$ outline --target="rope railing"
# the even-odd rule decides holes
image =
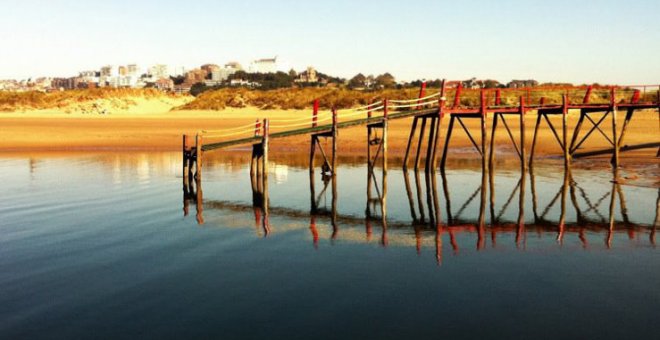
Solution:
[[[525,88],[476,89],[459,87],[446,88],[441,92],[437,92],[426,96],[420,90],[420,98],[393,100],[387,100],[387,114],[395,114],[409,112],[416,109],[437,107],[443,101],[446,108],[475,109],[484,106],[488,109],[509,108],[525,105],[531,107],[539,107],[562,104],[565,96],[569,103],[590,104],[598,105],[612,103],[640,103],[658,101],[657,93],[660,89],[660,85],[624,85],[612,86],[587,85],[574,87],[560,86],[544,86]],[[386,100],[380,100],[359,107],[322,112],[318,112],[318,99],[314,104],[313,115],[294,118],[269,119],[270,129],[281,131],[282,130],[309,127],[317,127],[321,123],[331,121],[334,125],[340,120],[347,122],[353,121],[352,117],[375,118],[385,118]],[[202,130],[201,133],[207,138],[224,138],[242,135],[258,137],[263,134],[261,120],[257,122],[230,128],[217,130]]]
[[[424,97],[418,98],[409,99],[403,100],[389,100],[389,103],[395,104],[399,103],[398,104],[412,103],[415,102],[422,101],[433,98],[437,97],[442,93],[438,92]]]
[[[294,127],[308,126],[311,125],[309,122],[304,122],[292,124],[282,125],[273,124],[274,123],[278,123],[283,121],[277,120],[271,120],[272,123],[271,122],[270,128],[273,129],[289,128]],[[322,118],[323,119],[317,119],[316,122],[324,122],[329,120],[333,120],[331,114],[330,116]]]
[[[201,133],[207,135],[205,134],[210,134],[222,132],[226,132],[233,131],[254,127],[254,123],[252,123],[250,124],[244,125],[236,127],[229,128],[217,130],[202,130]]]
[[[399,105],[390,105],[389,107],[393,109],[402,108],[421,107],[428,105],[437,105],[439,101],[435,100],[429,100],[425,102],[416,102],[411,104]]]

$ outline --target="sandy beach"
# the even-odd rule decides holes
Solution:
[[[292,119],[311,116],[311,110],[260,110],[256,108],[230,108],[220,111],[171,111],[186,98],[164,102],[160,100],[137,99],[137,104],[123,110],[116,110],[103,114],[55,110],[0,113],[0,152],[95,150],[180,150],[182,134],[195,134],[201,130],[212,131],[237,127],[253,123],[257,119]],[[645,111],[634,114],[623,144],[631,145],[656,141],[659,134],[658,112],[654,111]],[[363,155],[366,147],[366,130],[363,126],[340,130],[339,147],[343,155]],[[391,155],[396,156],[404,154],[412,119],[390,121],[389,138],[389,147]],[[542,121],[536,155],[560,155],[562,151],[547,125]],[[309,136],[299,136],[273,140],[271,145],[272,151],[307,151],[309,146]],[[471,143],[457,123],[450,143],[452,152],[471,152]],[[496,136],[497,151],[501,155],[514,154],[514,150],[504,127],[500,122]],[[580,150],[585,151],[608,147],[608,141],[596,131]],[[531,144],[536,113],[532,111],[525,117],[527,145],[528,150]],[[465,123],[478,141],[480,137],[477,119],[468,119]],[[517,117],[511,115],[506,121],[517,138],[519,122]],[[579,113],[573,110],[569,114],[568,123],[571,133],[577,122]],[[647,149],[628,153],[623,156],[655,155],[656,150]],[[608,135],[611,130],[611,124],[608,117],[601,127]],[[445,135],[449,119],[444,118],[441,134]],[[560,116],[552,118],[560,130],[561,125]],[[219,138],[207,137],[205,143],[223,140]],[[587,121],[583,127],[582,136],[591,126]],[[619,114],[619,127],[623,122],[623,114]],[[491,115],[487,123],[490,136]]]

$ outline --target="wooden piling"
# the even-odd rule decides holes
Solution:
[[[411,148],[414,137],[416,131],[419,118],[415,116],[413,119],[413,122],[411,128],[404,157],[403,162],[403,169],[406,170],[408,169],[408,162]]]
[[[498,119],[500,115],[496,112],[494,115],[493,121],[493,125],[491,130],[490,143],[489,164],[489,168],[492,170],[494,166],[495,144],[495,140],[496,130],[498,123]],[[504,120],[504,117],[501,118]]]
[[[317,136],[313,135],[311,135],[310,142],[310,146],[309,165],[309,170],[310,174],[314,172],[314,160],[316,148],[317,140]]]
[[[562,144],[564,159],[564,166],[567,170],[570,165],[570,159],[569,146],[567,140],[567,132],[568,126],[567,128],[568,106],[568,97],[566,94],[563,96],[562,115]]]
[[[269,212],[268,208],[269,206],[268,179],[268,170],[269,162],[268,158],[269,154],[269,119],[264,119],[263,123],[262,162],[262,177],[263,199],[264,225],[264,229],[269,231],[269,224],[268,220]]]
[[[534,156],[536,144],[538,136],[538,132],[542,117],[541,113],[537,112],[537,120],[536,120],[532,143],[531,147],[529,163],[529,167],[532,168],[533,166]]]
[[[382,156],[382,198],[381,203],[382,217],[384,221],[386,221],[387,211],[387,183],[388,161],[388,101],[384,99],[383,118],[382,148],[383,155]]]
[[[521,95],[520,100],[520,110],[519,114],[520,124],[519,122],[520,128],[520,150],[521,166],[521,170],[523,174],[525,173],[527,161],[526,156],[526,149],[525,144],[526,140],[525,135],[526,131],[525,126],[525,112],[526,114],[525,104],[526,104],[524,99]],[[524,179],[524,174],[523,177]]]
[[[444,171],[446,164],[446,160],[448,151],[449,143],[451,137],[452,131],[453,133],[454,122],[456,118],[454,115],[451,115],[446,138],[445,137],[445,142],[443,148],[443,153],[442,155],[440,168]]]
[[[196,136],[196,171],[195,178],[201,178],[202,164],[202,138],[201,134],[198,133]]]
[[[332,111],[332,148],[333,152],[332,157],[332,177],[336,176],[337,170],[337,138],[338,134],[337,119],[337,112],[335,108],[333,108]]]
[[[422,119],[422,123],[420,129],[419,137],[416,151],[416,155],[414,163],[414,167],[415,171],[419,171],[419,165],[420,155],[424,140],[424,138],[426,130],[426,126],[427,118],[420,118]]]
[[[613,158],[613,167],[617,168],[619,165],[619,146],[617,126],[617,106],[615,96],[616,92],[614,87],[612,87],[611,92],[611,106],[612,124]],[[616,177],[615,180],[616,182]]]
[[[433,149],[435,144],[436,126],[436,117],[431,117],[430,119],[431,121],[428,140],[427,145],[427,149],[425,163],[425,172],[430,172],[432,168],[431,164],[432,160]]]
[[[189,154],[187,148],[188,140],[188,136],[184,134],[182,137],[182,168],[183,182],[185,186],[188,182],[188,177],[189,167],[188,160]]]

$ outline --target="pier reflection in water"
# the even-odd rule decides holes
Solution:
[[[660,303],[660,292],[653,283],[660,281],[660,254],[654,247],[658,216],[657,164],[627,165],[615,183],[606,161],[577,164],[565,174],[561,161],[537,160],[531,173],[499,161],[484,177],[480,163],[452,159],[445,173],[405,172],[395,163],[388,169],[384,193],[380,159],[370,174],[364,159],[339,158],[335,178],[313,172],[314,190],[310,186],[307,157],[298,163],[294,156],[272,160],[267,182],[249,176],[249,154],[226,152],[221,157],[205,159],[203,179],[188,176],[182,191],[180,153],[108,154],[4,157],[0,163],[8,194],[0,197],[0,337],[9,339],[50,337],[83,338],[93,334],[104,339],[137,336],[152,338],[395,338],[556,338],[601,339],[648,338],[658,330],[651,318]],[[380,316],[367,320],[364,316],[375,311]]]
[[[253,196],[252,205],[256,225],[262,228],[264,236],[268,236],[272,229],[277,230],[278,226],[269,224],[269,215],[298,220],[309,219],[309,229],[314,246],[318,248],[321,239],[318,221],[328,219],[331,227],[330,240],[337,240],[342,230],[350,230],[350,241],[371,242],[374,237],[374,227],[380,229],[379,243],[383,246],[389,245],[394,230],[397,244],[410,244],[412,238],[419,253],[426,239],[433,238],[437,261],[441,261],[443,236],[447,235],[454,255],[460,252],[456,235],[474,235],[474,247],[478,250],[485,249],[490,238],[490,247],[498,246],[498,238],[512,236],[516,249],[527,249],[528,234],[533,233],[539,236],[550,234],[560,247],[573,234],[585,250],[594,242],[601,242],[607,248],[612,247],[615,233],[624,233],[632,240],[639,240],[644,234],[650,246],[655,246],[655,231],[659,224],[660,192],[652,200],[643,200],[649,206],[637,208],[655,212],[652,219],[645,215],[631,217],[627,210],[625,194],[616,171],[610,177],[603,175],[603,171],[575,170],[581,175],[576,178],[571,168],[549,166],[515,170],[506,167],[499,173],[497,167],[482,167],[480,171],[474,168],[434,172],[405,169],[393,172],[395,176],[390,185],[401,189],[388,207],[395,213],[388,216],[387,187],[388,183],[387,172],[375,166],[375,160],[368,162],[366,168],[352,167],[345,180],[350,192],[345,197],[350,207],[343,214],[338,205],[340,194],[338,183],[345,179],[341,175],[322,172],[319,180],[310,170],[309,183],[310,207],[308,211],[295,203],[295,199],[276,201],[272,207],[262,180],[253,174],[251,178]],[[196,181],[197,191],[184,188],[184,212],[188,210],[189,196],[197,194],[193,200],[197,206],[197,220],[204,222],[201,205],[215,209],[246,209],[248,204],[235,203],[230,200],[201,200],[201,181]],[[354,208],[360,200],[355,188],[366,185],[365,209],[361,213]],[[296,187],[292,191],[300,194],[305,182],[294,180],[276,188],[277,191],[285,185]],[[366,171],[366,181],[361,184],[356,173]],[[364,226],[364,237],[355,237],[360,225]],[[648,193],[655,189],[645,188],[634,188]],[[554,173],[557,168],[566,170]]]

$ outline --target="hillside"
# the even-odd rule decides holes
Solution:
[[[97,114],[124,113],[138,113],[147,110],[154,110],[159,112],[168,111],[173,107],[182,105],[190,101],[193,97],[169,94],[153,89],[121,89],[104,88],[100,89],[86,89],[46,93],[37,91],[23,92],[8,92],[0,91],[0,112],[48,111],[66,113]]]

